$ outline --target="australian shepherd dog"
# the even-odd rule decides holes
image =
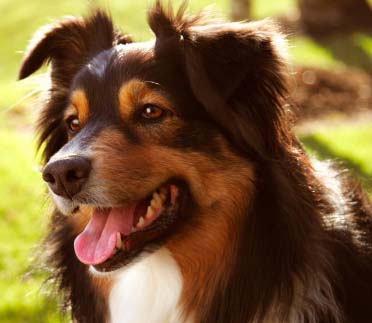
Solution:
[[[66,18],[42,28],[31,42],[25,54],[19,77],[23,79],[39,69],[44,62],[49,62],[51,85],[37,126],[45,163],[42,174],[50,192],[54,207],[48,232],[42,247],[63,305],[75,322],[100,323],[193,322],[228,323],[372,323],[372,213],[367,195],[343,173],[338,172],[332,165],[310,159],[290,129],[287,83],[288,68],[284,53],[285,41],[271,21],[232,23],[210,18],[206,14],[186,15],[184,5],[176,12],[157,1],[149,11],[148,21],[156,39],[146,42],[136,42],[115,28],[109,15],[96,9],[86,18]]]

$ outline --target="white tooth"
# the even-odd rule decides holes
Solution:
[[[122,247],[122,243],[121,236],[120,232],[117,232],[116,248],[121,249]]]
[[[143,218],[144,217],[140,217],[140,218],[137,224],[137,227],[141,228],[141,226],[142,228],[145,222]]]
[[[154,214],[154,211],[152,207],[150,206],[148,206],[147,212],[145,218],[146,216],[146,220],[147,219],[151,218]]]
[[[159,195],[156,195],[151,201],[150,203],[153,208],[161,208],[162,204],[162,201]]]

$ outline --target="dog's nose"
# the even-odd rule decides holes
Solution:
[[[47,182],[52,191],[56,194],[67,198],[71,198],[79,192],[84,184],[87,180],[89,176],[91,169],[91,163],[89,159],[82,157],[78,156],[74,156],[63,159],[54,161],[47,164],[44,169],[42,175],[43,179]]]

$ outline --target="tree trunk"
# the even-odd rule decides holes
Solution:
[[[336,32],[340,32],[360,30],[371,30],[372,24],[372,11],[370,6],[366,0],[298,0],[299,7],[301,14],[302,23],[306,31],[315,34],[321,35]]]
[[[250,0],[230,0],[231,2],[231,16],[232,20],[237,21],[249,19],[250,15]]]

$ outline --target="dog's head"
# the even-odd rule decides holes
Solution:
[[[221,246],[229,242],[236,224],[240,222],[239,215],[248,204],[254,178],[254,165],[262,161],[278,158],[285,133],[281,100],[285,92],[284,67],[280,50],[281,38],[268,21],[257,23],[231,23],[206,19],[204,15],[184,16],[182,8],[176,15],[165,9],[157,2],[149,14],[149,24],[156,37],[153,41],[136,43],[115,29],[109,17],[101,11],[96,11],[87,19],[69,18],[42,29],[31,43],[26,53],[20,72],[21,79],[33,73],[46,61],[50,62],[52,87],[39,121],[40,139],[44,146],[46,164],[42,173],[57,208],[72,221],[75,235],[75,252],[81,262],[95,266],[99,270],[111,270],[125,265],[146,247],[177,244],[197,256],[198,247],[216,239],[225,239]]]

